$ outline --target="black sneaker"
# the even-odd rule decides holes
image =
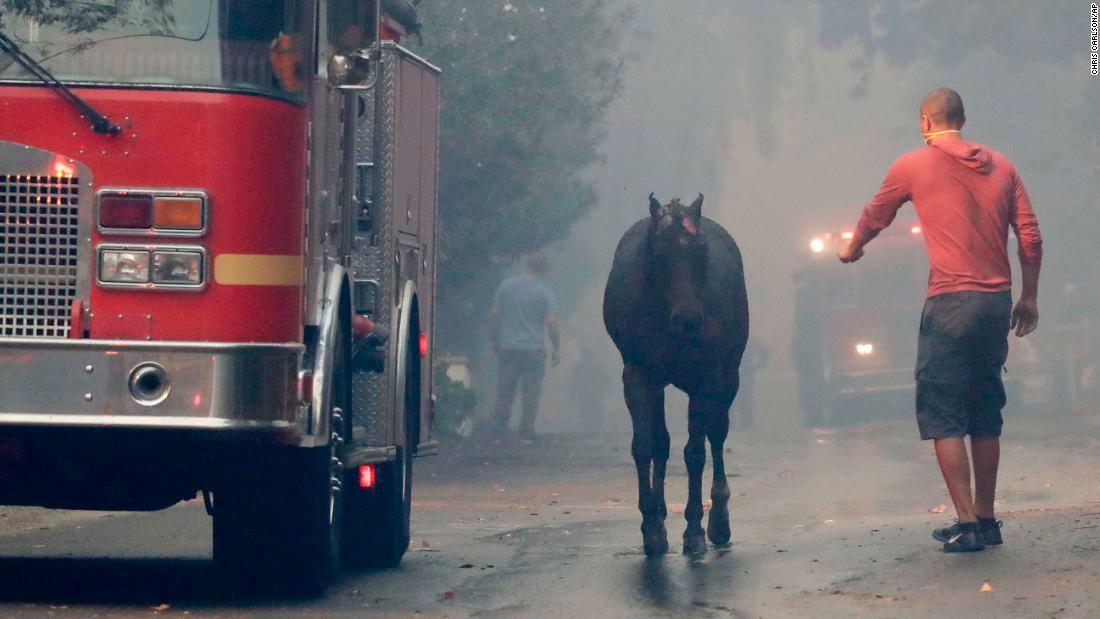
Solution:
[[[982,543],[988,546],[1004,544],[1001,533],[1002,522],[992,518],[987,519],[983,518],[979,518],[978,523],[978,533]]]
[[[960,552],[970,552],[983,550],[986,546],[979,535],[977,523],[957,523],[952,526],[933,530],[933,538],[943,543],[943,551],[951,553]]]

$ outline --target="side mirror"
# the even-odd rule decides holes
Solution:
[[[359,50],[342,53],[335,53],[331,55],[327,67],[328,80],[331,87],[343,90],[365,90],[370,88],[368,81],[372,71],[372,62],[368,51]]]

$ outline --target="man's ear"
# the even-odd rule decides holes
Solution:
[[[651,217],[657,218],[662,207],[659,201],[655,198],[652,192],[649,196],[649,209]]]
[[[962,129],[966,122],[966,118],[964,114],[960,120],[958,125],[958,129]]]

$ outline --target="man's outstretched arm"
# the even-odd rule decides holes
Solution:
[[[838,252],[838,257],[843,264],[858,261],[864,254],[864,247],[894,220],[897,212],[903,204],[911,199],[907,176],[899,159],[891,167],[877,193],[864,208],[854,234],[847,247]]]

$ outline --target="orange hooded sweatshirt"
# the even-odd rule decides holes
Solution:
[[[1042,257],[1042,242],[1039,227],[1026,190],[1014,166],[1007,158],[983,145],[963,140],[938,141],[900,156],[893,164],[876,195],[864,208],[855,233],[857,239],[867,243],[889,225],[904,202],[912,201],[920,221],[930,261],[928,296],[966,290],[992,292],[1011,290],[1011,273],[1007,249],[1008,228],[1013,228],[1019,242],[1019,260],[1026,264],[1040,264]]]

